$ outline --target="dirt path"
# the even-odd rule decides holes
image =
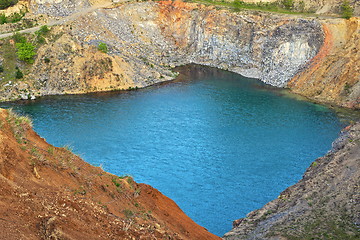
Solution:
[[[109,3],[98,5],[96,5],[82,10],[71,15],[65,17],[59,20],[53,21],[50,22],[45,25],[50,26],[51,26],[63,24],[69,21],[74,20],[77,18],[86,14],[94,11],[101,8],[105,8],[110,6],[114,3],[112,2],[107,2]],[[39,30],[43,25],[42,26],[38,26],[22,30],[18,31],[9,32],[9,33],[0,34],[0,39],[5,38],[11,36],[16,32],[23,33],[33,33]]]

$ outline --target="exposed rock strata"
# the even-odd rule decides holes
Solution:
[[[263,81],[275,86],[283,86],[316,55],[323,42],[323,34],[321,26],[316,20],[301,19],[290,16],[280,16],[263,13],[254,14],[233,12],[206,7],[202,5],[168,1],[155,3],[151,2],[124,4],[116,7],[97,10],[80,17],[66,25],[55,27],[51,32],[55,36],[39,49],[35,62],[27,78],[29,89],[25,91],[33,95],[41,95],[75,93],[144,87],[156,83],[172,79],[177,75],[172,72],[170,67],[191,63],[203,64],[236,72],[249,77],[259,78]],[[70,15],[73,8],[65,2],[42,3],[38,1],[31,4],[33,13],[48,13],[50,18],[59,16],[59,12],[49,10],[58,8],[56,4],[65,4],[60,15]],[[96,51],[96,47],[100,41],[106,43],[110,50],[108,55]],[[12,94],[2,94],[6,99]]]
[[[332,19],[326,20],[322,20],[323,27],[325,31],[325,38],[324,43],[316,57],[311,60],[309,66],[288,83],[293,92],[300,94],[320,102],[324,102],[332,104],[334,103],[341,106],[360,109],[360,21],[354,18],[349,20]]]
[[[177,75],[171,71],[172,67],[184,64],[194,63],[212,66],[236,72],[245,76],[257,78],[271,85],[282,87],[290,87],[295,92],[315,100],[348,107],[359,108],[360,93],[358,60],[360,55],[358,48],[360,44],[359,35],[359,20],[355,18],[348,21],[340,19],[315,19],[255,12],[232,12],[228,10],[218,10],[213,7],[176,1],[131,3],[109,6],[107,0],[80,1],[70,0],[40,0],[31,2],[31,9],[34,14],[46,13],[50,19],[71,15],[75,11],[86,12],[74,16],[69,23],[52,28],[52,37],[38,51],[37,57],[24,82],[13,87],[6,83],[1,93],[2,100],[25,98],[44,95],[72,93],[80,93],[144,87],[160,82],[174,79]],[[95,49],[99,42],[105,42],[109,47],[109,54],[104,54]],[[87,11],[88,7],[93,5],[108,6],[94,11]],[[61,11],[56,10],[61,6]]]
[[[359,170],[360,166],[360,123],[355,125],[344,130],[343,134],[339,140],[335,141],[333,147],[333,151],[318,159],[308,168],[303,177],[299,182],[282,192],[278,198],[270,202],[260,209],[249,213],[246,218],[240,219],[235,221],[233,230],[225,234],[224,239],[228,240],[245,239],[360,239],[360,174]]]
[[[360,55],[356,48],[359,43],[358,32],[358,19],[347,21],[338,19],[332,20],[312,20],[289,16],[261,13],[253,14],[244,12],[238,13],[206,7],[201,5],[167,1],[158,3],[149,2],[125,4],[118,7],[99,10],[88,14],[76,20],[67,26],[60,27],[56,31],[61,32],[65,35],[54,43],[49,43],[40,50],[30,78],[35,80],[34,84],[40,95],[74,93],[143,87],[159,82],[173,79],[175,76],[168,67],[191,63],[207,65],[233,71],[249,77],[257,78],[269,84],[281,87],[288,86],[295,92],[320,102],[326,102],[349,107],[359,108],[359,70],[356,64]],[[96,45],[101,41],[107,43],[110,48],[109,56],[96,52]],[[32,6],[35,12],[42,12],[53,5]],[[105,59],[110,65],[109,69],[98,63]],[[42,62],[47,57],[53,62],[47,65]],[[69,51],[67,45],[72,45],[73,51]],[[49,16],[57,16],[56,14],[49,11]],[[318,70],[314,72],[314,63]],[[287,84],[296,74],[296,78]],[[326,35],[326,41],[322,40]],[[330,29],[334,32],[329,34]]]
[[[79,19],[73,23],[71,33],[80,43],[95,44],[99,41],[104,41],[112,48],[112,53],[125,59],[131,67],[147,73],[150,82],[145,85],[161,80],[153,72],[158,72],[158,68],[151,70],[149,66],[179,65],[190,63],[209,65],[240,73],[246,76],[258,78],[267,83],[277,86],[282,86],[302,68],[308,60],[315,56],[322,44],[323,37],[321,25],[314,21],[266,14],[252,15],[235,13],[194,4],[186,4],[179,2],[170,2],[156,3],[149,2],[136,4],[127,4],[117,8],[100,10]]]

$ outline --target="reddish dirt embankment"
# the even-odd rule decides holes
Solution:
[[[100,168],[89,165],[67,149],[53,147],[35,133],[25,118],[17,116],[10,112],[0,109],[0,239],[145,239],[221,239],[209,233],[205,228],[198,225],[185,215],[175,203],[155,189],[145,184],[138,184],[129,177],[119,177],[105,172]]]
[[[322,20],[324,32],[324,43],[318,54],[311,61],[307,69],[296,76],[288,83],[288,87],[294,92],[305,96],[316,101],[334,104],[346,107],[360,109],[360,47],[360,18],[353,18],[349,20],[339,19],[332,19]]]

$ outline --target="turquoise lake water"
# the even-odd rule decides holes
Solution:
[[[337,137],[342,125],[336,114],[326,107],[284,96],[279,91],[268,87],[256,80],[245,78],[233,73],[197,66],[180,67],[182,73],[178,81],[135,91],[115,93],[48,97],[25,103],[4,104],[32,117],[35,130],[50,143],[56,146],[72,145],[74,152],[79,154],[88,162],[97,166],[101,165],[107,171],[117,175],[130,174],[136,181],[150,184],[175,201],[190,217],[213,233],[220,236],[231,229],[233,220],[243,217],[249,212],[261,207],[269,201],[277,197],[279,193],[299,180],[307,167],[317,158],[325,154],[331,147],[332,141]]]

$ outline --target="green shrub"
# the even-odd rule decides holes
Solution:
[[[19,1],[15,0],[0,0],[0,9],[4,9],[10,6],[16,5],[15,4]]]
[[[108,51],[108,47],[105,43],[101,42],[100,42],[98,46],[98,50],[104,53],[107,53]]]
[[[7,23],[7,16],[6,18],[5,14],[0,14],[0,24],[4,24]]]
[[[117,178],[112,178],[112,181],[116,187],[120,187],[121,185],[121,183],[118,183],[116,179]]]
[[[42,36],[38,35],[37,38],[37,43],[40,44],[44,44],[45,42],[45,38]]]
[[[0,73],[4,72],[4,68],[3,65],[0,65]]]
[[[294,6],[294,0],[282,0],[282,2],[281,2],[285,9],[290,10],[292,10]]]
[[[23,78],[23,74],[21,70],[17,67],[16,68],[15,77],[16,79],[20,79]]]
[[[42,25],[44,26],[41,26],[39,30],[34,33],[39,36],[42,35],[46,35],[50,30],[48,26],[46,25]]]
[[[7,22],[9,22],[14,23],[19,21],[24,17],[25,13],[21,13],[23,12],[19,13],[14,13],[9,16],[7,20]]]
[[[14,135],[19,143],[23,142],[25,133],[29,129],[33,126],[32,120],[29,117],[20,115],[15,112],[14,112],[11,108],[6,111],[8,112],[7,121],[10,125]]]
[[[29,63],[31,63],[33,62],[33,58],[36,54],[35,50],[35,46],[28,42],[23,42],[25,43],[16,43],[17,52],[16,53],[19,59]]]
[[[348,19],[352,17],[353,15],[353,9],[350,5],[350,4],[348,0],[346,0],[342,3],[341,8],[341,15],[343,18]]]
[[[126,218],[128,218],[128,219],[133,217],[134,215],[134,213],[129,209],[124,209],[123,212]]]

